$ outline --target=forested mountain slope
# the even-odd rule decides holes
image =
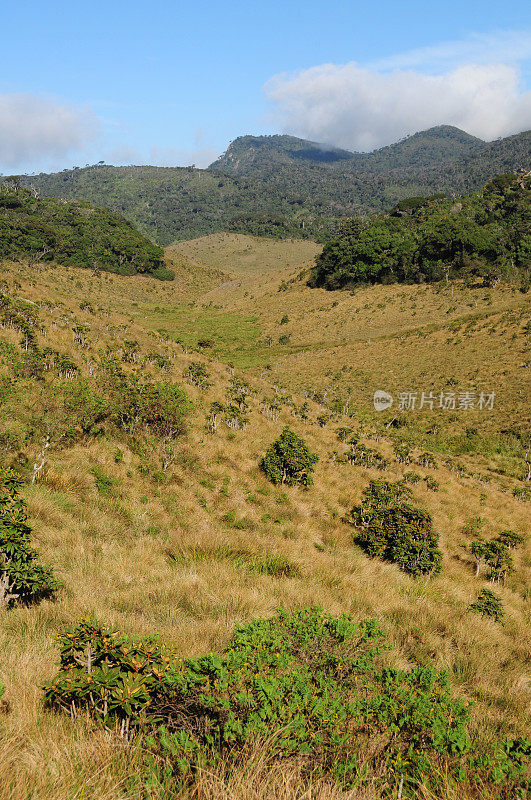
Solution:
[[[336,288],[364,283],[421,282],[459,276],[463,278],[483,277],[487,283],[507,276],[520,277],[528,287],[531,275],[531,173],[510,173],[493,179],[479,191],[460,197],[448,198],[441,194],[426,198],[410,198],[399,203],[389,214],[375,216],[369,219],[352,219],[342,224],[339,235],[326,244],[317,261],[311,280],[313,285]]]
[[[0,183],[0,259],[29,258],[36,263],[56,262],[67,265],[114,272],[124,275],[147,274],[163,279],[171,279],[174,275],[163,266],[163,250],[134,228],[133,224],[117,213],[76,200],[65,201],[52,198],[38,198],[37,193],[21,187],[17,181],[7,180]]]
[[[410,196],[438,192],[461,192],[478,188],[495,174],[530,167],[531,133],[526,132],[487,144],[451,126],[439,126],[369,154],[355,154],[287,136],[242,137],[231,144],[226,153],[207,170],[142,166],[116,167],[102,165],[24,177],[24,183],[34,185],[43,195],[86,200],[124,214],[144,233],[162,244],[226,230],[258,235],[297,236],[323,241],[336,230],[338,219],[387,210],[401,200]]]

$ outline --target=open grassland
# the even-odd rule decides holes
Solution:
[[[58,653],[53,637],[64,626],[88,614],[130,634],[158,633],[183,656],[198,655],[225,646],[235,625],[255,617],[316,604],[331,612],[379,619],[394,648],[387,657],[393,665],[431,664],[448,670],[456,694],[472,704],[472,731],[486,741],[527,732],[529,700],[529,553],[524,547],[515,551],[515,570],[497,590],[507,615],[504,626],[466,610],[481,588],[490,585],[476,576],[463,529],[467,520],[480,515],[489,536],[507,528],[524,534],[529,508],[511,494],[523,482],[498,476],[483,462],[481,477],[473,477],[476,461],[465,455],[467,471],[406,465],[394,460],[392,445],[362,413],[352,419],[337,411],[324,427],[317,421],[327,407],[308,399],[306,420],[300,417],[304,387],[321,388],[342,372],[333,389],[343,394],[351,384],[355,405],[368,404],[365,395],[389,377],[383,388],[429,386],[454,374],[460,388],[470,379],[494,389],[490,366],[508,394],[506,416],[512,419],[523,411],[519,388],[523,296],[504,288],[493,291],[427,287],[379,287],[350,294],[311,291],[298,281],[281,291],[265,277],[253,278],[253,298],[245,296],[246,284],[212,290],[220,308],[208,307],[200,293],[208,282],[204,272],[194,304],[192,280],[163,285],[148,278],[97,277],[63,268],[43,271],[5,264],[0,277],[10,294],[40,305],[39,343],[69,354],[87,376],[106,347],[122,358],[126,341],[136,341],[138,365],[153,351],[168,360],[164,374],[145,364],[146,371],[180,383],[190,361],[205,363],[212,383],[205,391],[186,386],[195,408],[171,469],[162,476],[154,453],[104,429],[97,438],[80,438],[70,446],[53,446],[37,482],[24,488],[37,548],[65,584],[56,602],[0,611],[0,680],[6,687],[6,713],[0,717],[0,800],[132,800],[143,757],[141,741],[126,749],[82,716],[74,721],[43,710],[41,684],[55,673]],[[439,481],[439,492],[430,491],[423,480],[413,487],[415,503],[431,512],[443,552],[443,572],[432,580],[410,578],[392,565],[366,556],[352,543],[352,527],[343,520],[377,471],[340,462],[336,429],[347,424],[390,461],[386,477],[394,481],[410,470]],[[376,800],[379,789],[345,793],[317,778],[309,785],[296,766],[267,763],[267,747],[256,749],[238,771],[203,771],[187,798]],[[249,425],[236,432],[222,424],[214,436],[204,427],[211,402],[222,402],[235,370],[208,355],[221,349],[228,357],[245,347],[260,347],[272,369],[249,375]],[[271,485],[257,466],[260,457],[285,423],[291,425],[320,457],[311,490]],[[24,426],[24,412],[38,402],[37,382],[18,407],[2,408],[3,424]],[[275,419],[266,413],[270,399],[281,395],[280,382],[290,386],[291,401],[283,400]],[[286,330],[292,334],[291,346],[256,344],[268,334],[278,337]],[[190,351],[191,336],[223,339],[199,353]],[[85,324],[87,345],[73,345],[72,327]],[[467,342],[468,350],[450,345],[448,325],[460,323],[451,335]],[[0,330],[3,341],[15,343],[20,339],[12,330]],[[467,797],[449,785],[445,798]],[[181,346],[172,340],[180,334],[190,339]],[[278,326],[284,312],[291,322]],[[289,347],[301,347],[296,359]]]
[[[195,263],[240,276],[264,277],[267,273],[281,269],[293,269],[312,261],[322,248],[312,240],[286,239],[279,240],[233,233],[219,233],[177,243],[173,248]]]
[[[196,307],[209,317],[228,313],[253,318],[260,335],[247,338],[244,348],[228,342],[215,352],[257,376],[267,370],[270,381],[324,401],[327,406],[348,406],[360,417],[381,426],[395,420],[401,427],[401,436],[419,444],[428,437],[433,448],[458,456],[472,452],[485,458],[485,464],[520,475],[521,446],[514,443],[511,432],[523,438],[530,427],[529,330],[529,298],[516,287],[502,284],[494,288],[465,285],[461,282],[420,285],[375,286],[335,292],[307,288],[306,281],[310,264],[275,268],[270,259],[263,275],[242,269],[238,279],[225,281],[195,299]],[[226,234],[185,243],[192,254],[210,267],[217,262],[212,254],[223,236],[225,263],[238,259],[242,249],[249,255],[255,245],[259,254],[268,246],[255,239]],[[381,389],[393,394],[394,406],[384,414],[373,411],[373,392]],[[402,410],[398,406],[400,393],[417,393],[416,409]],[[455,393],[456,409],[438,409],[440,393]],[[459,395],[468,392],[475,396],[475,409],[459,409]],[[495,394],[493,408],[477,410],[480,393]],[[436,398],[433,408],[418,409],[422,392]]]

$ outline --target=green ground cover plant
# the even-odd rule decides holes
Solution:
[[[149,732],[146,780],[172,781],[175,788],[193,777],[194,769],[224,757],[235,758],[247,742],[267,737],[276,758],[301,759],[310,772],[332,777],[343,787],[363,786],[370,768],[378,772],[384,796],[392,796],[400,782],[405,796],[413,796],[420,781],[436,786],[442,764],[459,780],[479,778],[493,787],[492,797],[506,797],[519,786],[529,745],[525,740],[506,741],[476,758],[468,730],[469,711],[463,702],[453,697],[446,674],[431,667],[418,666],[406,671],[385,666],[381,657],[387,647],[382,629],[371,619],[357,624],[349,616],[334,617],[315,607],[292,612],[280,611],[270,619],[256,619],[237,629],[224,651],[184,660],[175,659],[155,638],[130,638],[88,620],[60,635],[60,671],[44,688],[46,706],[75,715],[85,709],[110,729],[117,727],[123,737],[140,730]]]

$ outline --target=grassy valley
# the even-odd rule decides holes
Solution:
[[[453,271],[430,282],[350,282],[326,289],[312,280],[323,249],[311,239],[258,237],[227,230],[158,248],[113,214],[100,220],[107,253],[118,259],[120,231],[133,231],[136,245],[158,255],[157,267],[127,274],[113,261],[87,265],[81,235],[77,262],[57,245],[47,254],[20,238],[16,259],[6,250],[0,273],[0,800],[206,800],[213,797],[234,800],[389,800],[521,800],[528,789],[529,548],[527,538],[529,500],[528,295],[519,275]],[[29,237],[27,217],[45,219],[59,244],[79,214],[99,219],[100,211],[84,203],[41,200],[18,188],[6,191],[5,216]],[[446,219],[455,219],[454,203],[436,200]],[[393,396],[382,412],[373,403],[377,391]],[[174,277],[162,282],[160,268]]]

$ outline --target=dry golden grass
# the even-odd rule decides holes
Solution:
[[[269,273],[281,270],[300,268],[312,261],[321,249],[314,241],[295,239],[279,240],[234,233],[219,233],[174,244],[172,248],[203,268],[216,269],[233,276],[262,278]]]
[[[508,528],[524,533],[528,509],[497,483],[486,486],[470,478],[459,478],[443,466],[436,472],[413,466],[420,475],[431,475],[441,482],[440,492],[432,493],[422,483],[413,488],[415,500],[432,513],[444,555],[442,575],[430,580],[413,580],[389,564],[368,558],[352,544],[352,530],[342,520],[370,479],[383,474],[331,461],[330,454],[339,447],[334,431],[345,419],[321,429],[313,421],[322,408],[310,402],[310,422],[295,418],[286,406],[275,423],[260,413],[260,399],[274,393],[270,383],[256,375],[250,379],[256,393],[250,400],[250,425],[233,436],[223,425],[215,437],[204,431],[205,411],[212,400],[222,400],[231,375],[223,363],[209,362],[213,385],[206,393],[187,387],[197,406],[189,431],[179,444],[179,457],[166,483],[158,483],[139,471],[146,463],[121,440],[107,437],[52,451],[40,481],[25,489],[36,543],[43,561],[52,565],[65,584],[56,602],[0,613],[0,679],[12,710],[0,718],[0,800],[129,800],[137,796],[129,781],[140,770],[141,751],[119,747],[83,719],[72,722],[43,710],[40,684],[54,673],[58,654],[53,637],[63,626],[89,614],[130,634],[159,633],[185,657],[225,646],[235,624],[273,613],[278,606],[293,609],[316,603],[331,612],[378,618],[395,647],[389,658],[402,667],[419,661],[449,670],[455,692],[474,704],[471,724],[492,738],[526,732],[529,706],[528,656],[529,652],[528,555],[523,547],[515,553],[516,570],[504,586],[496,587],[507,614],[504,626],[466,611],[486,582],[476,578],[463,546],[462,527],[471,516],[483,517],[489,534]],[[149,305],[177,302],[179,287],[140,278],[96,277],[62,268],[34,273],[22,265],[10,265],[1,276],[18,296],[51,303],[40,311],[45,331],[40,341],[90,363],[107,343],[118,349],[124,338],[138,340],[142,353],[155,350],[171,358],[169,378],[179,381],[189,360],[208,359],[161,340],[147,329],[143,313]],[[268,764],[264,749],[257,749],[240,771],[204,772],[182,798],[241,800],[373,800],[379,793],[347,794],[319,780],[306,783],[296,765]],[[320,456],[313,488],[309,490],[271,486],[258,469],[258,460],[284,424],[290,424]],[[306,325],[309,338],[325,317],[331,321],[338,307],[346,326],[359,295],[313,294],[300,284],[291,292],[268,291],[264,282],[254,306],[265,331],[284,309],[302,325],[304,302],[317,322]],[[299,568],[297,578],[258,574],[230,556],[232,552],[281,555]],[[418,287],[381,287],[361,293],[377,305],[384,294],[429,306],[435,290]],[[279,360],[272,371],[300,383],[318,381],[308,365],[315,354],[286,363]],[[71,344],[73,319],[90,324],[90,346],[81,353]],[[97,465],[116,480],[115,496],[101,496],[91,471]],[[337,371],[347,351],[321,347]],[[521,298],[501,291],[499,306],[519,308]],[[386,476],[394,480],[411,468],[393,463]],[[251,307],[244,298],[230,307],[245,314]],[[392,446],[384,440],[374,445],[390,458]],[[364,353],[366,370],[377,370],[370,354]],[[93,304],[96,314],[78,307],[85,298]],[[456,800],[459,796],[449,783],[445,798]],[[114,461],[117,448],[124,454],[122,463]],[[229,512],[235,512],[237,526],[230,522]]]

